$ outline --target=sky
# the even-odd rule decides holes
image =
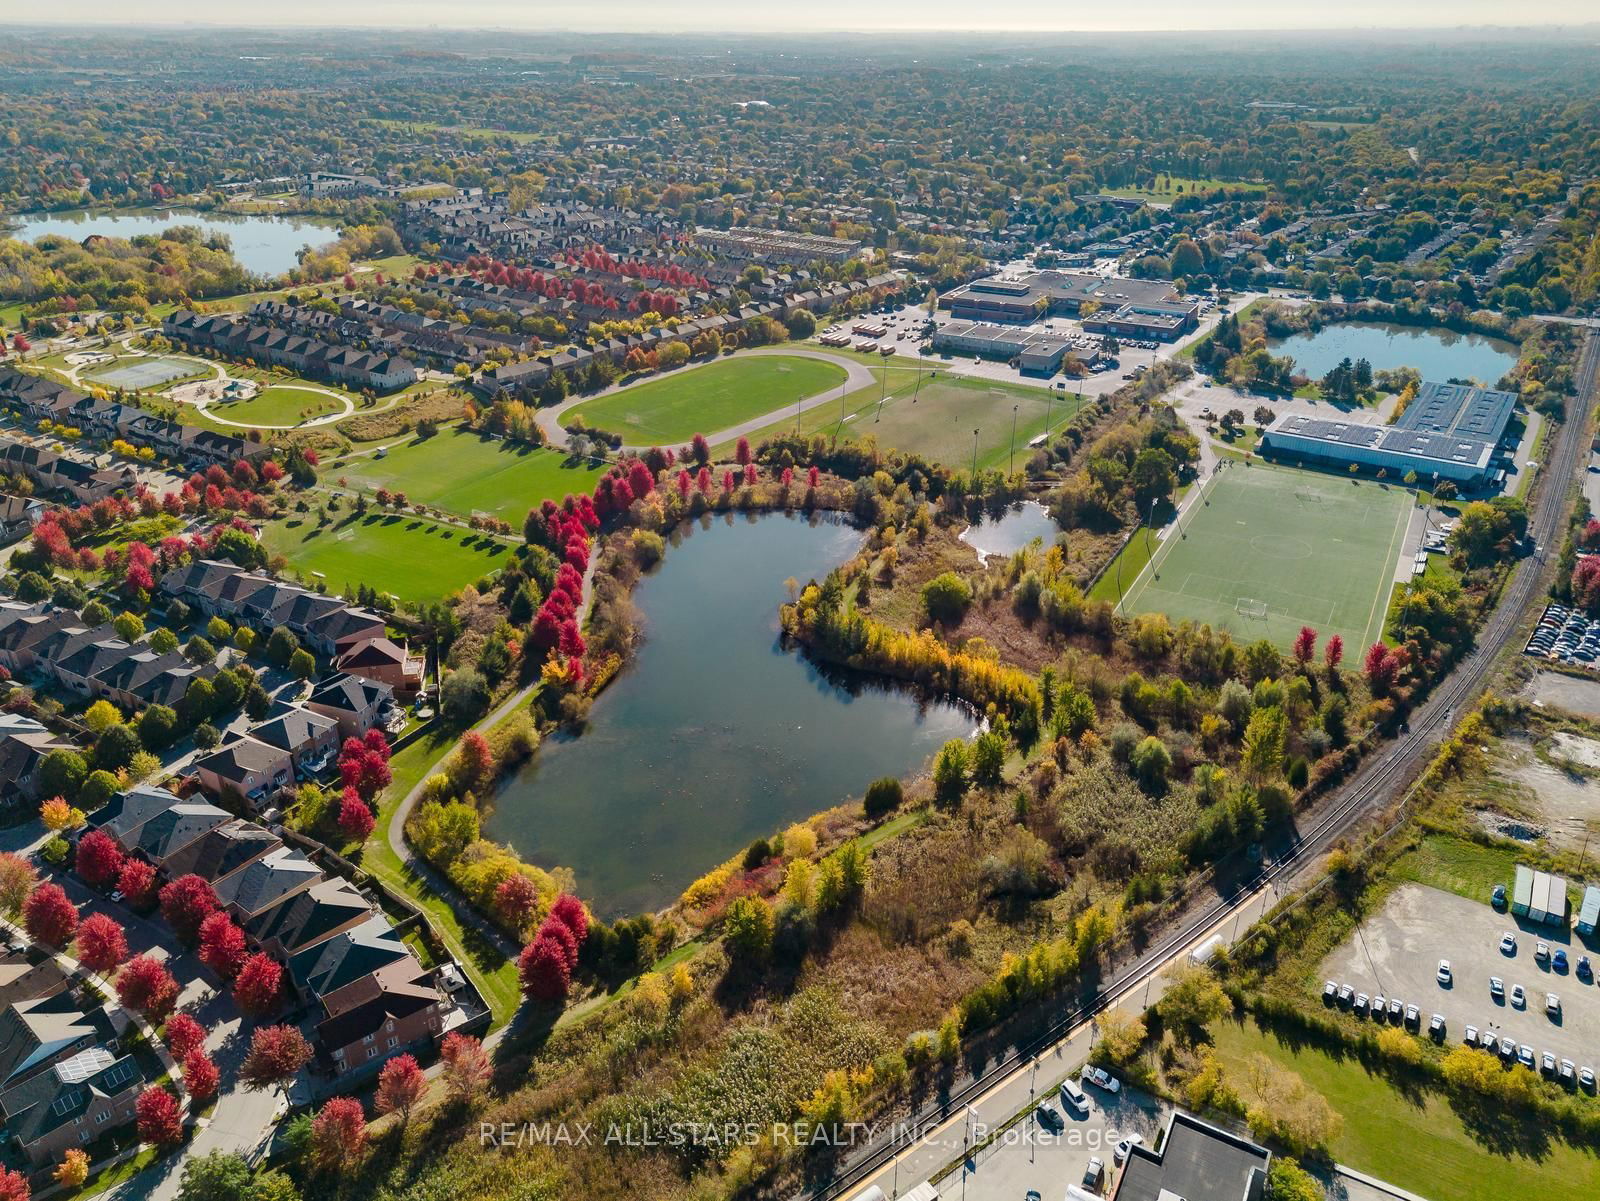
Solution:
[[[837,30],[1144,31],[1230,29],[1339,29],[1584,24],[1596,20],[1594,0],[1403,0],[1334,0],[1321,4],[1293,4],[1278,0],[1148,0],[1122,5],[1066,0],[1013,0],[990,8],[964,0],[814,0],[802,6],[753,3],[748,0],[611,0],[587,6],[547,0],[274,0],[269,5],[253,0],[143,0],[54,0],[30,9],[28,18],[57,24],[303,26],[370,26],[400,28],[511,28],[527,30],[617,29],[638,32],[682,30],[736,31]]]

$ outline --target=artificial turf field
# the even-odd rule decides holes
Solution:
[[[284,554],[293,572],[314,583],[319,572],[332,593],[363,583],[408,601],[434,601],[493,572],[510,560],[511,545],[473,532],[409,515],[375,512],[357,518],[348,506],[320,528],[314,516],[299,516],[263,527],[263,539],[270,554]]]
[[[878,382],[846,395],[842,404],[822,404],[800,414],[800,429],[807,434],[822,433],[853,440],[872,434],[881,448],[917,453],[963,471],[972,468],[976,428],[977,468],[1007,470],[1012,460],[1013,405],[1017,409],[1015,430],[1016,466],[1026,463],[1029,440],[1044,430],[1047,417],[1053,429],[1070,420],[1080,404],[1076,393],[949,374],[942,367],[886,365],[869,368]],[[749,436],[751,443],[795,429],[795,417],[790,413]]]
[[[529,510],[548,498],[559,500],[569,493],[592,491],[602,469],[585,466],[566,466],[564,454],[553,449],[534,448],[483,436],[460,427],[448,427],[432,437],[391,447],[381,460],[365,453],[336,463],[326,475],[345,478],[348,487],[375,490],[379,487],[407,493],[407,499],[469,517],[476,511],[492,514],[519,526]]]
[[[847,377],[841,366],[822,360],[790,355],[757,355],[728,358],[639,383],[575,407],[570,413],[592,427],[621,435],[629,445],[676,445],[687,441],[696,433],[712,434],[839,386]]]
[[[1149,564],[1127,590],[1122,611],[1131,614],[1154,611],[1227,629],[1246,642],[1264,637],[1287,647],[1303,625],[1313,626],[1324,639],[1337,632],[1352,655],[1380,639],[1397,560],[1414,501],[1409,490],[1370,481],[1230,460],[1204,484],[1203,503],[1190,508],[1176,528],[1170,528]],[[1265,616],[1250,611],[1264,605]]]

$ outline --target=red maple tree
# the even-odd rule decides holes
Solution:
[[[138,1135],[141,1140],[159,1146],[173,1146],[181,1141],[183,1129],[179,1105],[175,1097],[165,1088],[151,1086],[144,1090],[137,1099],[135,1106]]]
[[[353,788],[345,788],[337,817],[338,830],[348,839],[355,842],[364,842],[370,835],[375,825],[375,820],[371,810],[367,804]]]
[[[312,1055],[310,1044],[296,1027],[284,1025],[258,1027],[253,1034],[250,1047],[240,1069],[239,1078],[246,1088],[259,1090],[293,1078],[309,1061]]]
[[[167,1020],[164,1030],[164,1039],[169,1049],[176,1058],[183,1059],[192,1051],[204,1045],[206,1034],[204,1027],[194,1018],[187,1014],[177,1014]]]
[[[137,1011],[153,1021],[168,1013],[179,992],[176,980],[164,965],[146,953],[129,959],[118,975],[115,983],[119,1000],[124,1007]]]
[[[160,906],[164,919],[186,943],[194,943],[204,919],[218,908],[218,902],[214,891],[209,883],[199,875],[191,873],[180,877],[161,889],[159,895]]]
[[[103,889],[114,883],[123,868],[126,857],[111,836],[101,830],[91,830],[79,839],[74,859],[74,868],[81,879],[92,888]]]
[[[198,956],[203,964],[224,981],[233,979],[238,973],[248,953],[244,933],[225,912],[219,910],[207,916],[200,926],[199,935],[200,942]]]
[[[380,1070],[375,1098],[375,1106],[379,1113],[399,1113],[402,1123],[408,1121],[413,1109],[426,1093],[428,1086],[427,1078],[413,1055],[406,1053],[394,1057],[387,1061]]]
[[[367,1135],[365,1117],[360,1102],[350,1097],[335,1097],[326,1102],[313,1120],[311,1128],[311,1155],[313,1164],[319,1171],[327,1172],[352,1169],[364,1153]]]
[[[114,919],[104,913],[93,913],[79,925],[76,936],[76,949],[78,961],[91,971],[100,974],[109,973],[128,957],[128,945],[122,926]]]
[[[524,992],[530,999],[543,1002],[564,1000],[570,986],[570,967],[565,949],[554,937],[542,933],[525,946],[518,960],[519,979]]]
[[[116,888],[123,893],[126,903],[137,910],[147,909],[155,900],[156,873],[153,866],[142,860],[129,858],[125,862],[117,878]]]
[[[23,906],[24,925],[31,939],[52,948],[63,949],[71,941],[78,925],[78,912],[62,888],[54,883],[46,883],[37,887],[27,898]]]
[[[216,1065],[209,1055],[201,1048],[194,1048],[182,1059],[182,1074],[185,1087],[193,1100],[206,1101],[217,1093],[220,1081],[220,1074]]]
[[[443,1066],[442,1077],[447,1093],[457,1101],[470,1101],[481,1094],[491,1078],[492,1068],[488,1054],[479,1039],[457,1032],[452,1032],[444,1038],[440,1048],[440,1059]]]
[[[253,1016],[263,1016],[275,1010],[280,1002],[283,970],[280,964],[265,953],[256,953],[245,960],[234,981],[234,1000],[242,1011]]]

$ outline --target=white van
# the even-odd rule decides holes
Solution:
[[[1059,1094],[1063,1107],[1086,1117],[1090,1109],[1089,1099],[1077,1082],[1071,1078],[1063,1081],[1059,1087]]]

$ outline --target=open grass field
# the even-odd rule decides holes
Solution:
[[[430,438],[393,446],[382,460],[365,453],[337,462],[326,474],[330,477],[343,477],[351,488],[403,490],[409,499],[468,517],[477,510],[520,524],[527,511],[547,498],[559,500],[570,492],[591,491],[602,472],[600,468],[567,466],[563,453],[551,449],[533,448],[486,437],[460,427],[451,427]]]
[[[825,361],[797,356],[764,355],[728,358],[639,383],[576,407],[571,412],[590,426],[622,435],[629,444],[680,445],[697,433],[710,434],[795,403],[797,398],[809,398],[839,385],[847,378],[842,368]]]
[[[1334,1160],[1424,1197],[1462,1201],[1491,1201],[1522,1194],[1535,1179],[1540,1201],[1575,1201],[1600,1195],[1600,1157],[1535,1131],[1528,1132],[1534,1153],[1501,1153],[1479,1142],[1447,1100],[1434,1093],[1403,1094],[1380,1076],[1370,1074],[1356,1059],[1341,1060],[1310,1046],[1291,1047],[1253,1025],[1222,1022],[1212,1028],[1217,1050],[1227,1069],[1234,1070],[1256,1052],[1297,1073],[1343,1116],[1343,1128],[1329,1148]],[[1517,1124],[1517,1115],[1506,1115],[1506,1125]]]
[[[1189,618],[1227,629],[1246,642],[1266,637],[1286,648],[1303,625],[1313,626],[1325,638],[1337,632],[1353,657],[1381,636],[1396,562],[1413,504],[1409,490],[1300,470],[1232,462],[1205,483],[1204,503],[1189,510],[1179,529],[1171,529],[1146,568],[1128,588],[1123,604],[1124,613],[1163,612],[1175,620]]]
[[[284,554],[293,572],[312,582],[321,574],[331,592],[362,583],[409,601],[432,601],[496,571],[511,556],[509,544],[468,531],[410,515],[370,512],[361,518],[346,509],[320,528],[314,515],[300,515],[264,526],[263,539],[270,554]]]
[[[1178,196],[1196,193],[1205,193],[1224,189],[1254,191],[1265,191],[1266,183],[1202,178],[1175,177],[1159,174],[1151,188],[1128,187],[1105,190],[1104,194],[1114,196],[1136,198],[1159,202],[1169,202]]]
[[[209,410],[215,417],[249,426],[268,426],[289,427],[313,417],[344,410],[344,403],[320,390],[292,385],[271,385],[251,399],[210,405]]]
[[[878,382],[846,395],[842,405],[822,404],[799,415],[802,432],[834,434],[849,440],[874,435],[880,447],[918,453],[961,470],[972,468],[976,430],[977,468],[1006,470],[1011,460],[1013,406],[1017,407],[1015,431],[1016,463],[1019,467],[1026,461],[1028,441],[1044,430],[1047,417],[1052,429],[1071,419],[1078,403],[1076,394],[998,381],[955,376],[941,369],[906,365],[879,365],[869,368]],[[796,428],[794,414],[779,418],[749,437],[752,443]]]

